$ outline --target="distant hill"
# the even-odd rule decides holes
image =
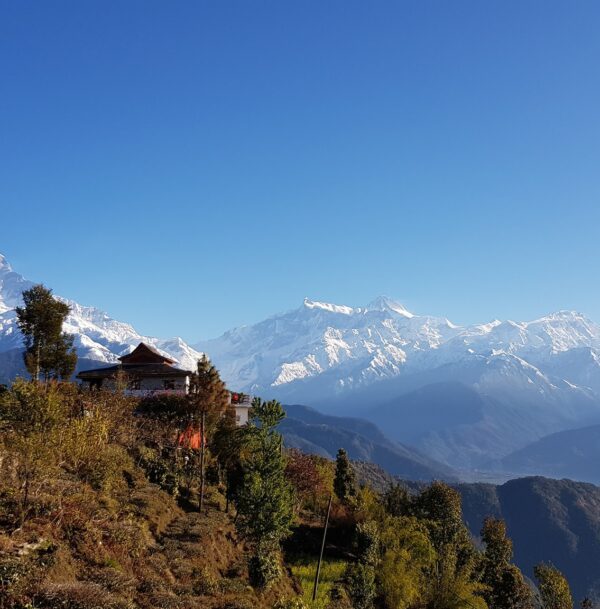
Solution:
[[[478,537],[484,517],[489,515],[502,518],[507,522],[508,533],[514,542],[515,562],[527,576],[532,577],[534,565],[543,561],[552,563],[566,575],[577,599],[581,599],[585,594],[600,602],[600,497],[600,488],[591,484],[565,480],[557,480],[540,477],[530,477],[512,480],[500,486],[485,484],[462,484],[456,486],[462,495],[464,519],[474,535]]]
[[[509,455],[501,461],[507,471],[529,474],[536,473],[589,481],[600,485],[600,424],[587,427],[564,431],[549,435]]]
[[[456,473],[450,468],[426,457],[414,449],[390,440],[372,423],[359,419],[324,415],[309,407],[297,405],[286,405],[287,417],[280,426],[280,430],[288,447],[298,448],[305,452],[321,455],[333,459],[340,447],[346,448],[351,459],[375,463],[393,475],[412,480],[424,480],[441,479],[453,481],[458,480]]]
[[[527,577],[533,580],[533,567],[540,562],[552,563],[567,576],[576,600],[580,600],[586,595],[600,603],[600,499],[600,487],[587,483],[538,477],[527,477],[508,481],[501,485],[481,483],[461,483],[452,485],[461,493],[464,521],[474,538],[479,538],[483,522],[486,517],[503,518],[506,522],[509,535],[513,541],[515,562]],[[384,492],[395,478],[374,464],[359,462],[353,462],[359,482],[369,484],[377,491]],[[411,492],[419,492],[425,483],[401,480]]]

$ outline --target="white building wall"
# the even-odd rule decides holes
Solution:
[[[249,415],[248,417],[249,412],[249,408],[246,406],[235,406],[236,422],[236,426],[242,426],[248,424]]]

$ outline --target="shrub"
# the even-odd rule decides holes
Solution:
[[[360,563],[356,563],[348,566],[345,577],[347,590],[352,602],[354,609],[371,609],[373,606],[373,602],[376,593],[375,580],[375,572],[373,567]]]
[[[262,588],[267,588],[281,576],[281,569],[279,552],[271,548],[265,548],[259,547],[254,555],[250,559],[248,564],[249,576],[251,584],[255,587]]]
[[[366,565],[375,566],[379,560],[380,542],[380,538],[378,528],[375,522],[371,521],[360,523],[357,524],[355,538],[355,543],[357,550],[358,561]]]
[[[214,595],[218,592],[220,587],[217,579],[208,569],[204,568],[200,572],[194,573],[195,579],[193,588],[195,594],[210,596]]]

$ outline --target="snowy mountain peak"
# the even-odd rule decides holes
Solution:
[[[315,301],[305,298],[303,303],[305,308],[312,310],[321,310],[326,311],[332,313],[337,313],[347,315],[352,315],[355,311],[352,307],[321,302]]]
[[[581,313],[577,311],[571,310],[561,310],[545,316],[530,323],[534,323],[548,321],[576,321],[588,323],[593,323],[586,316]]]
[[[5,256],[0,253],[0,272],[10,272],[13,270],[5,257]]]
[[[415,316],[400,303],[386,296],[380,296],[364,307],[353,308],[349,306],[315,301],[305,298],[303,305],[305,309],[314,310],[320,310],[332,313],[350,316],[356,314],[363,314],[372,311],[377,311],[391,313],[410,319]]]
[[[79,358],[104,363],[114,363],[118,361],[118,357],[130,351],[141,342],[146,342],[177,361],[181,368],[194,370],[202,354],[192,348],[179,338],[164,339],[142,336],[129,324],[115,320],[106,313],[94,307],[81,305],[75,301],[57,297],[70,306],[71,311],[64,324],[64,331],[74,335]],[[23,342],[16,323],[15,307],[21,304],[23,291],[35,285],[13,270],[4,256],[0,254],[0,353],[22,348]],[[12,380],[3,376],[3,372],[0,368],[0,382]]]
[[[382,295],[365,307],[350,307],[305,299],[303,308],[275,315],[262,322],[228,332],[219,338],[198,343],[196,348],[209,354],[227,382],[241,390],[270,393],[275,387],[279,391],[284,388],[292,395],[296,388],[302,393],[312,379],[320,395],[331,391],[335,393],[369,385],[378,380],[414,374],[423,374],[443,366],[479,366],[481,362],[503,361],[502,358],[520,358],[532,365],[544,369],[547,361],[557,353],[583,347],[600,350],[600,326],[575,313],[560,312],[532,322],[498,321],[464,327],[454,325],[445,318],[412,315],[402,304]],[[571,374],[570,382],[580,384],[580,378]]]
[[[386,311],[390,311],[407,318],[412,318],[415,316],[410,312],[400,303],[386,296],[380,296],[367,305],[366,309],[369,310]]]

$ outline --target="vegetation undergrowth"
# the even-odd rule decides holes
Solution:
[[[317,597],[313,603],[312,599],[315,575],[317,569],[318,559],[312,556],[297,556],[290,564],[292,574],[298,579],[302,589],[302,598],[306,606],[312,609],[325,609],[331,605],[332,594],[343,587],[342,583],[348,562],[340,559],[326,559],[323,563],[321,567]]]

